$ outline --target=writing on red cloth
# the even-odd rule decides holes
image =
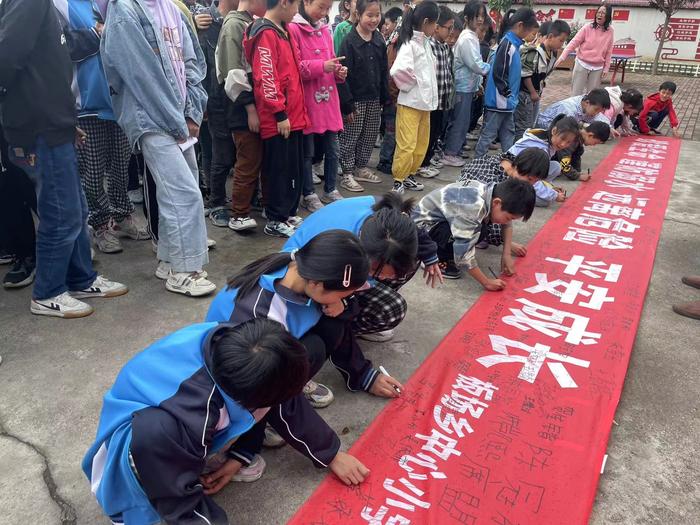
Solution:
[[[635,137],[621,140],[606,158],[528,245],[528,256],[518,262],[517,273],[502,293],[484,293],[407,382],[400,398],[389,403],[350,450],[371,469],[371,476],[359,487],[346,487],[329,475],[291,520],[292,525],[368,524],[373,525],[448,524],[588,523],[614,414],[621,392],[651,271],[680,148],[680,141],[663,138]]]

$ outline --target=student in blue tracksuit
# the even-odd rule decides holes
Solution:
[[[226,514],[210,497],[227,483],[241,467],[239,448],[245,448],[243,436],[259,420],[281,403],[299,394],[309,372],[307,349],[278,323],[267,319],[255,319],[239,325],[209,323],[195,324],[179,330],[153,344],[127,362],[118,375],[112,387],[105,395],[96,439],[84,458],[82,466],[100,506],[113,523],[129,525],[149,525],[164,522],[170,525],[209,524],[229,524]],[[320,420],[311,409],[309,416]],[[318,423],[309,419],[309,426]],[[311,439],[316,432],[307,432]]]
[[[442,276],[437,265],[437,246],[428,235],[422,235],[410,218],[411,211],[415,204],[414,199],[404,200],[396,192],[390,192],[380,197],[368,196],[344,199],[333,203],[315,212],[306,219],[282,248],[286,251],[300,248],[317,234],[332,228],[347,230],[358,236],[370,260],[370,286],[356,292],[353,296],[358,308],[357,314],[352,319],[352,333],[372,341],[387,341],[393,336],[393,329],[404,319],[407,309],[406,301],[397,291],[413,277],[418,267],[422,263],[427,284],[433,286],[442,281]]]
[[[475,149],[475,157],[484,156],[492,142],[498,137],[503,152],[508,151],[513,144],[515,131],[514,120],[514,112],[517,105],[521,79],[521,62],[519,49],[525,38],[540,26],[532,9],[524,7],[517,10],[511,9],[505,14],[501,24],[500,42],[491,60],[491,66],[486,85],[484,101],[484,121],[480,137]]]

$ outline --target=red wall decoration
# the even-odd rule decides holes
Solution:
[[[565,8],[560,8],[558,18],[560,19],[569,20],[573,20],[575,15],[575,9]]]

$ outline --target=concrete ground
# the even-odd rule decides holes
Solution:
[[[148,344],[182,326],[203,320],[210,299],[191,299],[165,292],[163,283],[154,277],[155,261],[149,242],[130,241],[120,255],[97,255],[98,271],[131,287],[128,295],[110,300],[95,300],[95,314],[82,320],[68,321],[31,316],[29,312],[30,289],[0,292],[0,454],[0,525],[25,523],[47,525],[106,524],[80,468],[81,458],[94,437],[102,396],[123,364]],[[700,183],[697,178],[700,155],[697,142],[684,141],[645,306],[610,444],[606,470],[601,479],[591,522],[597,525],[613,523],[675,525],[700,523],[700,415],[699,410],[700,322],[678,316],[669,307],[677,301],[700,300],[700,291],[681,285],[680,276],[700,272]],[[381,344],[363,343],[368,357],[380,361],[400,379],[405,381],[482,292],[473,280],[448,281],[441,289],[430,290],[417,278],[403,289],[411,309],[392,342]],[[308,497],[326,473],[314,469],[304,458],[287,448],[263,452],[269,467],[261,481],[249,485],[231,484],[216,497],[235,524],[283,524]],[[326,366],[317,378],[333,388],[338,400],[322,413],[348,448],[387,401],[361,394],[346,393],[338,373]],[[213,281],[222,286],[227,276],[250,260],[280,247],[283,241],[264,237],[260,232],[246,237],[210,226],[210,236],[218,241],[207,269]],[[529,223],[516,225],[516,240],[528,241],[544,224],[555,210],[539,209]],[[592,147],[584,158],[584,166],[593,168],[613,146]],[[483,265],[498,266],[500,251],[493,248],[478,255]],[[427,182],[428,189],[453,180],[458,170],[446,168],[438,179]],[[389,182],[369,188],[375,193],[389,189]],[[579,183],[561,181],[571,194]]]

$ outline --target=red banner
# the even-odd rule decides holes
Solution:
[[[560,8],[558,18],[561,19],[569,20],[573,20],[575,15],[575,9],[569,8]]]
[[[350,450],[372,470],[364,484],[350,489],[329,475],[290,521],[294,525],[350,525],[467,524],[586,524],[592,507],[614,414],[619,400],[650,276],[679,152],[680,140],[639,137],[623,139],[593,173],[592,180],[581,185],[528,245],[528,256],[519,261],[516,274],[502,293],[485,292],[407,382],[401,397],[389,403]]]
[[[590,9],[586,9],[585,18],[587,20],[593,20],[595,17],[598,8],[588,8]]]
[[[612,20],[615,21],[628,21],[629,19],[630,14],[630,10],[625,10],[617,9],[613,11]]]

